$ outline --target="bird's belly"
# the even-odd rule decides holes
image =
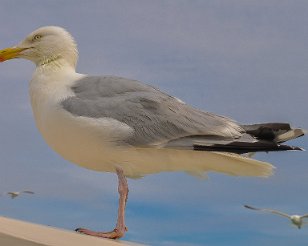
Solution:
[[[48,145],[65,159],[86,168],[99,171],[113,172],[117,163],[117,157],[121,148],[116,144],[119,139],[119,135],[124,136],[129,133],[130,129],[118,123],[106,118],[96,119],[74,116],[66,112],[62,109],[57,108],[49,109],[34,113],[36,122],[38,128]]]

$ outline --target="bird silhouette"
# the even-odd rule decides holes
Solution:
[[[256,208],[248,205],[244,205],[244,207],[249,209],[254,210],[270,213],[282,216],[288,218],[292,223],[293,224],[299,229],[301,229],[301,228],[305,222],[304,221],[305,218],[308,218],[308,214],[300,215],[290,215],[277,210],[270,209],[264,208]]]
[[[30,194],[35,194],[33,193],[35,192],[26,190],[24,191],[12,191],[5,193],[8,195],[13,199],[17,197],[23,193]]]

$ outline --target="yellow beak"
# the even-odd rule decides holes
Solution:
[[[0,62],[3,62],[10,59],[16,58],[20,53],[21,52],[26,49],[28,48],[11,47],[1,50],[0,51]]]

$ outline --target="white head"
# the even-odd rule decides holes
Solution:
[[[77,46],[72,36],[64,29],[60,27],[54,26],[47,26],[39,28],[31,33],[21,42],[17,45],[13,47],[5,49],[0,51],[0,61],[3,61],[15,58],[22,58],[30,60],[38,66],[46,65],[63,61],[74,68],[76,67],[78,56]]]

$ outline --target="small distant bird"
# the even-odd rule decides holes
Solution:
[[[25,190],[27,191],[19,191],[11,192],[7,192],[7,195],[11,196],[12,199],[16,198],[18,196],[22,194],[20,193],[34,194],[34,192],[33,191],[29,191]]]
[[[276,210],[268,209],[264,208],[264,209],[257,208],[246,205],[244,205],[244,207],[250,209],[265,212],[276,214],[287,218],[290,219],[293,224],[299,228],[297,229],[301,229],[301,228],[304,223],[304,218],[308,218],[308,214],[300,215],[289,215],[285,213]]]

